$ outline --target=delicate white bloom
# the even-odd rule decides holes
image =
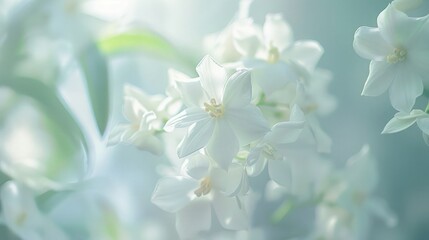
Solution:
[[[369,147],[365,145],[358,154],[350,158],[348,162],[347,168],[339,172],[337,182],[333,184],[323,194],[324,197],[317,210],[317,226],[314,235],[316,237],[322,237],[335,240],[349,239],[354,240],[367,239],[368,230],[370,225],[369,219],[374,216],[378,217],[385,221],[388,226],[394,226],[397,220],[384,201],[372,196],[378,180],[377,172],[374,160],[369,154]]]
[[[237,48],[244,57],[243,62],[246,67],[252,68],[252,78],[261,88],[265,94],[269,95],[273,92],[286,86],[289,81],[296,82],[302,77],[307,77],[314,69],[323,53],[322,47],[316,41],[299,41],[293,42],[293,35],[290,26],[285,22],[280,14],[268,14],[261,30],[257,25],[247,24],[245,28],[241,29],[241,38],[235,38]],[[257,47],[255,43],[259,43]],[[259,42],[255,41],[257,38]]]
[[[160,180],[155,189],[152,196],[152,202],[162,209],[168,212],[176,213],[176,227],[181,238],[189,238],[199,233],[200,231],[209,230],[211,225],[212,206],[220,223],[225,229],[238,230],[246,229],[248,225],[248,219],[247,212],[240,196],[230,197],[227,195],[237,194],[236,189],[243,189],[243,168],[232,166],[229,172],[216,168],[209,167],[209,161],[207,157],[201,154],[197,154],[185,163],[183,176],[167,177]]]
[[[268,165],[268,171],[271,179],[280,185],[287,186],[289,185],[291,176],[289,163],[286,161],[287,157],[284,150],[286,149],[285,145],[295,142],[299,137],[304,127],[305,118],[303,113],[296,104],[292,110],[290,120],[287,122],[282,122],[275,125],[271,129],[256,146],[252,148],[247,159],[250,167],[250,175],[254,176],[259,175],[267,163]]]
[[[135,88],[127,87],[126,86],[125,91],[123,113],[129,122],[130,123],[117,125],[111,130],[108,141],[108,145],[118,144],[119,142],[123,142],[134,145],[140,149],[148,151],[154,154],[161,154],[163,151],[162,141],[156,136],[161,129],[162,122],[154,112],[147,109],[145,106],[153,107],[152,103],[159,102],[156,97],[153,99],[147,98],[147,96],[142,94],[137,94],[140,92],[135,91]]]
[[[414,109],[408,113],[402,112],[396,113],[394,117],[387,123],[382,133],[394,133],[402,131],[413,125],[415,122],[417,125],[421,130],[426,143],[429,143],[427,140],[429,135],[429,114],[421,110],[417,109]]]
[[[183,97],[183,101],[188,108],[183,111],[172,118],[167,122],[164,128],[167,131],[172,131],[176,128],[184,128],[188,127],[188,131],[178,148],[178,155],[180,158],[185,157],[198,150],[204,147],[210,157],[212,157],[222,168],[227,169],[238,151],[240,146],[243,146],[263,136],[268,130],[267,125],[259,109],[250,103],[252,96],[252,88],[250,78],[250,73],[246,70],[240,70],[228,78],[226,70],[211,59],[207,55],[196,68],[200,78],[183,81],[178,81],[177,83]]]
[[[371,60],[369,75],[362,92],[362,95],[371,96],[377,96],[383,93],[389,88],[389,96],[393,107],[399,111],[409,112],[415,103],[415,99],[423,93],[423,85],[422,80],[428,81],[429,72],[427,66],[429,63],[429,31],[428,16],[417,18],[409,17],[404,13],[398,10],[390,4],[385,10],[380,13],[377,20],[378,28],[365,27],[361,27],[356,31],[353,44],[356,51],[361,57]]]
[[[33,194],[30,189],[19,183],[12,181],[4,183],[1,189],[1,193],[2,215],[6,225],[18,236],[25,240],[35,240],[54,239],[63,240],[68,239],[64,233],[51,221],[38,210]]]

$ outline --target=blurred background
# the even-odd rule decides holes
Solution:
[[[313,39],[320,42],[326,51],[320,62],[320,67],[331,70],[334,77],[329,88],[331,93],[337,98],[338,104],[336,112],[321,119],[322,126],[333,139],[332,160],[341,165],[352,155],[358,152],[364,144],[368,144],[377,162],[380,177],[376,195],[386,199],[399,218],[398,225],[392,229],[379,222],[372,224],[370,240],[429,240],[429,148],[422,139],[420,130],[414,127],[400,133],[389,135],[381,135],[382,129],[395,113],[389,103],[387,95],[373,98],[360,96],[368,72],[369,62],[356,55],[352,46],[354,31],[361,26],[376,26],[377,15],[389,4],[389,0],[254,0],[249,14],[261,25],[267,13],[282,13],[294,30],[295,39]],[[48,56],[53,48],[66,49],[71,47],[60,43],[52,45],[40,36],[26,43],[37,47],[31,50],[37,64],[23,67],[30,75],[59,81],[60,92],[90,141],[90,148],[94,150],[92,168],[93,176],[88,183],[79,187],[79,191],[66,194],[55,199],[55,207],[51,212],[51,217],[68,231],[74,234],[73,239],[83,239],[92,232],[85,232],[75,223],[83,221],[97,229],[96,223],[106,219],[110,209],[115,209],[115,220],[122,222],[122,234],[140,236],[144,239],[177,239],[176,232],[164,229],[174,229],[174,218],[169,214],[163,212],[149,201],[163,165],[168,166],[167,160],[125,145],[106,148],[106,137],[100,139],[97,126],[93,118],[86,87],[79,72],[71,68],[64,69],[70,58],[70,53],[66,51],[56,57]],[[114,8],[88,8],[89,12],[98,14],[95,22],[91,21],[79,23],[95,27],[86,31],[101,35],[133,27],[153,30],[184,51],[190,53],[193,62],[197,62],[203,55],[202,39],[205,35],[221,31],[233,18],[238,9],[239,0],[128,0],[118,1]],[[122,88],[125,83],[131,83],[150,93],[163,93],[168,80],[167,70],[172,67],[194,75],[192,68],[173,61],[166,61],[147,54],[130,52],[111,56],[108,60],[110,79],[110,119],[107,128],[124,121],[122,114]],[[43,113],[33,110],[31,100],[23,99],[19,108],[0,112],[2,150],[4,155],[20,158],[37,155],[41,159],[56,143],[52,140],[41,141],[43,133],[27,136],[25,127],[43,121]],[[57,18],[49,29],[62,30],[61,35],[73,40],[73,48],[78,48],[88,35],[73,20],[85,21],[83,16],[75,16],[68,19]],[[305,223],[306,219],[287,219],[274,226],[263,226],[267,215],[254,218],[254,226],[270,229],[269,239],[290,239],[297,233],[283,229],[294,229],[297,221]],[[12,19],[24,17],[13,15],[12,7],[17,1],[0,0],[2,15]],[[7,106],[7,101],[15,101],[12,93],[5,88],[0,88],[0,106]],[[37,26],[41,16],[24,24],[29,32],[43,32],[46,26]],[[412,12],[412,16],[423,16],[429,12],[429,4],[427,0],[419,11]],[[76,164],[70,178],[76,178],[83,166]],[[0,239],[14,239],[11,233],[4,229]],[[104,19],[114,19],[116,23],[99,28]],[[425,107],[428,100],[421,96],[418,104]],[[57,61],[59,66],[51,70],[49,61]],[[275,208],[267,204],[264,208],[269,212]],[[69,158],[83,159],[82,153]],[[2,53],[2,63],[8,55]],[[15,128],[21,129],[21,133],[11,130]],[[5,40],[0,31],[0,42]],[[53,7],[57,2],[52,1],[49,6]],[[20,32],[20,28],[11,32]],[[63,73],[57,75],[60,68]]]

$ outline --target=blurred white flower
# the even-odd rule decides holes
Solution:
[[[392,106],[399,111],[409,112],[415,103],[415,99],[423,93],[423,85],[422,80],[427,81],[429,74],[427,66],[429,63],[429,25],[428,20],[429,16],[418,18],[409,17],[404,13],[396,9],[393,5],[389,5],[377,18],[378,28],[365,27],[361,27],[356,31],[353,44],[356,52],[362,57],[371,60],[369,74],[361,95],[372,96],[377,96],[383,93],[389,88],[389,95]]]
[[[259,175],[268,163],[268,171],[271,179],[282,186],[289,186],[291,181],[291,176],[289,163],[287,161],[287,154],[284,149],[288,150],[286,145],[294,142],[298,139],[304,127],[305,119],[304,113],[295,105],[292,110],[289,122],[281,122],[273,126],[270,132],[268,132],[258,144],[251,149],[247,159],[249,166],[250,175],[255,176]]]
[[[16,235],[25,240],[43,240],[47,239],[66,240],[68,238],[59,227],[54,224],[49,218],[41,213],[37,207],[33,194],[30,189],[17,182],[10,181],[3,184],[1,188],[1,193],[2,215],[6,224]]]
[[[157,97],[150,98],[136,90],[136,89],[130,86],[126,86],[125,91],[123,113],[129,122],[130,123],[116,125],[109,134],[108,145],[114,145],[123,142],[134,145],[140,149],[148,151],[154,154],[162,154],[163,150],[163,146],[162,142],[157,135],[161,129],[162,122],[154,112],[147,109],[145,106],[151,107],[155,107],[155,104],[160,102]]]
[[[248,228],[248,216],[245,205],[240,196],[228,196],[226,192],[233,193],[239,193],[233,189],[243,189],[243,168],[237,168],[232,166],[230,171],[227,172],[222,169],[210,167],[208,157],[201,154],[197,154],[187,160],[190,160],[185,164],[183,176],[165,177],[159,181],[152,195],[152,202],[166,212],[176,213],[176,228],[181,238],[190,238],[196,235],[200,232],[209,230],[211,226],[211,222],[212,206],[220,223],[224,228],[232,230],[242,230]],[[238,171],[233,170],[238,169]]]
[[[269,95],[273,92],[282,88],[289,82],[298,82],[301,77],[306,78],[314,69],[323,53],[323,49],[320,44],[314,41],[299,41],[293,42],[293,36],[291,28],[284,20],[281,14],[267,14],[262,30],[258,26],[249,24],[244,28],[240,30],[241,37],[235,39],[237,48],[244,57],[243,61],[245,66],[252,69],[252,78],[262,89],[265,94]],[[258,39],[259,36],[259,41],[253,40]]]
[[[164,128],[167,131],[172,131],[176,128],[182,128],[189,127],[186,135],[183,139],[178,148],[178,155],[180,158],[185,157],[202,148],[206,147],[207,154],[214,159],[222,168],[227,169],[241,146],[248,144],[252,141],[262,137],[268,129],[264,118],[258,108],[250,103],[252,96],[252,88],[250,78],[250,73],[246,70],[240,70],[228,78],[226,70],[215,62],[207,55],[196,68],[200,78],[183,81],[177,81],[178,87],[182,93],[183,101],[188,108],[183,111],[172,118],[167,122]]]

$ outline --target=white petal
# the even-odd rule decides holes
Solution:
[[[137,99],[129,97],[125,97],[124,100],[123,111],[123,115],[131,122],[139,122],[141,117],[141,116],[148,110],[144,108]]]
[[[399,132],[405,129],[406,129],[412,125],[416,122],[416,118],[401,118],[402,115],[408,115],[405,113],[397,113],[386,125],[382,133],[394,133]]]
[[[429,135],[429,116],[426,117],[417,119],[417,124],[418,126],[424,134]]]
[[[222,97],[225,84],[228,78],[226,70],[212,59],[210,56],[205,56],[198,65],[196,69],[200,77],[201,84],[203,88],[207,93],[210,98],[214,98],[217,102],[221,102]]]
[[[218,219],[221,225],[225,228],[231,230],[242,230],[247,228],[249,224],[248,221],[248,217],[247,213],[243,207],[243,206],[239,204],[237,197],[226,197],[219,193],[215,193],[213,197],[213,206]]]
[[[176,83],[181,97],[185,105],[189,107],[193,106],[194,107],[201,107],[203,102],[205,101],[205,97],[203,87],[202,89],[201,83],[199,78],[193,79],[182,79],[176,76],[173,77],[175,77],[180,79],[181,80],[176,80]]]
[[[183,170],[186,174],[195,179],[201,179],[207,175],[209,169],[210,163],[210,159],[205,155],[200,153],[196,153],[188,157],[184,162],[182,166],[182,172]]]
[[[239,70],[234,74],[230,77],[226,85],[224,95],[222,101],[223,104],[229,107],[241,107],[250,103],[252,96],[252,88],[250,76],[251,76],[250,71],[246,70]]]
[[[233,45],[242,56],[247,57],[254,56],[262,44],[262,31],[258,26],[254,24],[252,19],[242,19],[234,23],[232,32],[233,40]]]
[[[287,188],[289,188],[291,185],[292,180],[291,179],[292,174],[291,173],[291,168],[287,161],[278,159],[280,160],[272,160],[268,161],[268,171],[271,179],[277,183],[278,184]]]
[[[363,58],[379,61],[383,61],[389,54],[393,53],[394,48],[389,45],[383,37],[380,32],[378,28],[365,27],[361,27],[355,32],[353,46],[357,54]]]
[[[251,164],[249,162],[249,166],[247,167],[247,171],[248,175],[254,177],[260,175],[265,168],[266,164],[267,164],[267,160],[266,158],[262,156],[261,152],[259,152],[259,154],[258,159]]]
[[[225,117],[229,123],[239,140],[241,145],[245,145],[264,136],[269,130],[268,124],[266,120],[260,110],[256,106],[248,104],[248,106],[237,108],[226,109],[224,118]]]
[[[284,54],[288,59],[300,64],[302,66],[308,71],[313,71],[321,57],[324,51],[322,47],[318,42],[314,41],[296,41],[291,47],[291,48],[287,50]]]
[[[283,144],[295,142],[299,137],[302,131],[304,126],[304,122],[282,122],[275,124],[270,132],[266,135],[264,139],[268,142],[272,143],[273,144]]]
[[[148,151],[153,154],[157,155],[161,155],[162,154],[164,149],[163,144],[163,143],[158,137],[154,136],[150,133],[148,134],[139,134],[133,139],[132,144],[141,150],[146,151]]]
[[[198,188],[198,182],[192,179],[178,176],[180,177],[166,177],[159,180],[152,195],[151,202],[156,205],[165,211],[174,213],[184,208],[191,200],[195,198],[193,191]]]
[[[422,80],[418,74],[418,73],[409,70],[407,66],[403,66],[402,68],[396,70],[396,75],[393,81],[389,91],[390,100],[392,105],[395,109],[399,111],[408,112],[411,110],[415,103],[416,98],[423,93],[423,85]]]
[[[300,135],[303,129],[305,121],[305,116],[301,109],[296,105],[293,106],[291,114],[290,121],[286,122],[281,122],[274,125],[271,130],[264,138],[267,141],[274,144],[281,144],[290,143],[296,141]]]
[[[369,75],[365,83],[362,93],[362,95],[369,96],[377,96],[385,92],[389,87],[392,82],[395,72],[393,65],[383,61],[371,61],[369,71]]]
[[[310,129],[315,139],[317,146],[317,150],[320,152],[329,153],[331,150],[332,145],[332,141],[328,134],[321,128],[320,124],[316,118],[309,118],[311,117],[307,118],[307,121],[310,127]]]
[[[213,119],[210,118],[199,122],[191,126],[185,136],[179,144],[177,151],[179,158],[185,157],[206,146],[214,131],[215,124]]]
[[[293,34],[291,28],[284,20],[281,14],[268,14],[266,17],[265,22],[263,27],[263,31],[267,48],[272,46],[278,48],[280,52],[290,45],[293,40]]]
[[[292,82],[298,81],[298,76],[293,67],[281,61],[273,64],[265,62],[256,66],[252,69],[252,79],[259,85],[266,95],[269,95],[274,92],[286,86],[288,82],[294,81]]]
[[[192,107],[186,109],[168,120],[164,127],[164,131],[170,132],[175,130],[175,128],[181,128],[188,127],[193,124],[201,121],[206,120],[211,118],[209,114],[201,109],[201,108],[196,107]]]
[[[404,13],[396,9],[393,5],[389,5],[385,10],[381,12],[377,19],[378,26],[383,37],[388,41],[391,46],[398,47],[411,46],[408,44],[412,44],[412,41],[416,34],[419,34],[422,29],[423,25],[427,19],[425,18],[415,18],[409,17]]]
[[[243,166],[239,164],[232,164],[228,171],[227,176],[227,181],[228,183],[226,187],[224,192],[227,196],[231,197],[232,196],[236,196],[240,194],[244,194],[248,192],[249,188],[248,182],[247,175]]]
[[[228,168],[239,149],[239,144],[234,132],[228,122],[224,119],[220,119],[216,121],[216,125],[211,138],[207,146],[207,151],[209,156],[213,158],[219,165],[222,169],[228,169]]]
[[[200,232],[209,230],[211,226],[211,207],[209,201],[193,201],[192,203],[183,209],[178,212],[176,218],[176,228],[179,235],[181,239],[192,239]]]

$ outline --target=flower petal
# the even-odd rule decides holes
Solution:
[[[171,132],[175,130],[175,128],[181,128],[188,127],[193,124],[201,121],[206,120],[211,118],[209,114],[201,109],[202,108],[194,107],[190,107],[181,112],[170,119],[167,122],[164,127],[164,131]]]
[[[182,171],[184,172],[191,177],[195,179],[201,179],[207,175],[209,169],[210,163],[210,159],[205,155],[200,153],[196,153],[187,158],[184,162],[182,166]]]
[[[222,97],[225,84],[228,78],[226,70],[212,59],[211,57],[207,55],[201,61],[198,65],[196,69],[200,77],[201,85],[208,95],[209,98],[214,98],[217,102],[221,102]]]
[[[222,101],[223,104],[229,107],[241,107],[250,103],[252,96],[252,88],[250,76],[251,76],[250,71],[246,70],[239,70],[229,78],[225,88],[225,92]]]
[[[156,205],[165,211],[174,213],[184,208],[191,200],[195,198],[193,191],[198,188],[198,182],[192,179],[178,176],[176,177],[166,177],[159,180],[152,195],[151,202]]]
[[[422,30],[423,24],[427,21],[427,17],[419,18],[415,18],[409,17],[404,13],[398,10],[391,4],[385,9],[385,10],[381,12],[377,19],[377,23],[381,33],[386,41],[388,41],[391,46],[396,47],[403,47],[410,46],[414,37]]]
[[[239,149],[239,144],[234,132],[228,122],[224,119],[220,119],[216,121],[215,129],[212,136],[207,146],[207,154],[215,160],[218,163],[220,167],[224,169],[228,169],[228,168]]]
[[[247,144],[264,136],[269,130],[268,124],[266,120],[259,109],[259,108],[250,104],[244,107],[227,109],[225,113],[225,117],[235,133],[239,140],[241,146]]]
[[[176,84],[179,91],[180,96],[186,106],[191,107],[200,107],[203,102],[205,101],[204,97],[204,91],[201,85],[200,78],[195,78],[191,79],[182,73],[169,69],[169,78],[173,80]]]
[[[290,121],[286,122],[281,122],[274,125],[271,130],[264,138],[267,142],[274,144],[281,144],[290,143],[296,141],[300,135],[303,129],[305,122],[305,118],[304,114],[300,108],[296,104],[292,109]]]
[[[211,118],[198,122],[191,126],[185,136],[179,144],[177,151],[178,157],[181,158],[185,157],[206,146],[209,140],[213,133],[214,129],[214,122]]]
[[[421,118],[417,120],[417,124],[418,126],[424,134],[429,135],[429,118],[427,117],[423,118]]]
[[[423,94],[423,85],[422,80],[418,73],[415,72],[408,69],[408,67],[404,65],[402,68],[396,69],[396,74],[389,91],[390,100],[392,105],[396,110],[406,112],[410,111],[414,105],[417,97]]]
[[[258,26],[254,24],[252,19],[241,19],[234,23],[232,31],[233,45],[242,56],[246,57],[250,57],[255,55],[259,48],[262,44],[262,31]]]
[[[298,81],[298,76],[295,70],[295,68],[285,63],[285,62],[280,61],[273,64],[265,62],[257,64],[252,70],[252,79],[259,85],[266,95],[270,95],[274,92],[284,87],[291,81]],[[246,65],[250,66],[251,64]]]
[[[179,235],[181,239],[192,239],[200,232],[209,230],[211,226],[211,207],[209,201],[193,201],[192,203],[178,212],[176,218],[176,228]]]
[[[385,92],[388,88],[392,82],[394,75],[394,69],[391,64],[383,61],[376,61],[372,60],[370,64],[369,75],[365,83],[362,93],[362,95],[369,96],[377,96]]]
[[[285,22],[281,14],[267,14],[263,28],[263,33],[265,38],[265,42],[267,47],[277,47],[280,52],[286,48],[292,43],[293,39],[293,35],[291,27]]]
[[[405,113],[397,113],[386,125],[383,131],[382,132],[383,134],[388,133],[394,133],[399,132],[406,129],[412,125],[416,122],[416,118],[401,118],[402,115],[408,115]]]
[[[280,160],[272,160],[268,161],[268,171],[271,179],[277,183],[278,184],[287,188],[289,188],[290,187],[292,183],[292,179],[291,168],[287,161],[278,159]]]
[[[218,219],[221,225],[225,228],[231,230],[242,230],[247,228],[249,224],[248,221],[248,217],[247,213],[243,207],[239,202],[238,198],[234,197],[226,197],[219,193],[215,193],[213,196],[213,206]]]
[[[383,61],[387,55],[391,54],[395,49],[389,45],[383,37],[378,28],[373,28],[363,26],[365,27],[361,27],[355,32],[353,46],[357,54],[363,58],[379,61]]]
[[[308,71],[313,71],[324,52],[323,48],[318,42],[314,41],[296,41],[283,55],[289,60],[291,60],[299,64],[304,67]]]

